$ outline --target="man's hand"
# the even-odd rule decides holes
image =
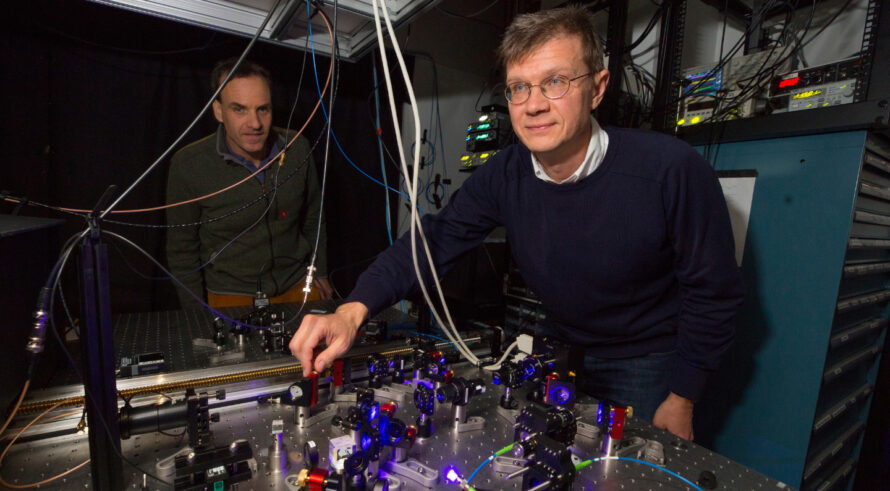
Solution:
[[[675,435],[690,441],[694,439],[692,420],[694,403],[690,400],[677,395],[671,392],[667,398],[663,401],[656,411],[652,422],[654,426],[664,429]]]
[[[301,362],[304,377],[308,377],[313,369],[320,373],[336,359],[344,354],[352,345],[358,329],[368,316],[368,308],[363,304],[356,301],[341,305],[333,314],[321,315],[306,315],[289,345],[291,351]],[[314,350],[322,339],[327,346],[318,356],[314,357]]]
[[[329,300],[333,298],[333,289],[330,284],[328,279],[324,278],[314,279],[314,286],[318,289],[320,300]]]

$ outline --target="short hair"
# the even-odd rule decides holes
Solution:
[[[247,60],[243,60],[233,74],[232,79],[237,78],[244,78],[254,76],[258,76],[264,79],[271,89],[271,79],[269,71],[262,66],[254,62]],[[237,58],[230,58],[218,62],[215,66],[211,73],[210,88],[211,86],[211,93],[215,93],[219,88],[222,81],[231,71],[237,61]],[[217,95],[216,99],[219,100],[220,96]]]
[[[565,7],[518,15],[507,28],[497,51],[498,59],[505,71],[508,65],[522,60],[535,49],[557,37],[565,35],[575,35],[580,37],[582,44],[582,57],[593,75],[605,69],[602,46],[595,29],[593,15],[582,6],[570,6]]]

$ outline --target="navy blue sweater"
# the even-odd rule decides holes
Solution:
[[[558,185],[542,181],[534,175],[528,148],[516,144],[502,151],[469,178],[440,213],[423,217],[424,226],[437,266],[446,269],[463,253],[478,245],[495,226],[505,225],[511,249],[523,277],[542,301],[553,336],[586,348],[592,355],[608,358],[623,358],[677,350],[670,386],[674,393],[698,401],[708,380],[734,336],[733,318],[744,294],[734,255],[734,245],[726,203],[714,172],[707,162],[685,142],[657,133],[606,127],[610,144],[601,166],[578,183]],[[419,288],[410,257],[410,239],[407,233],[363,272],[347,301],[363,302],[374,314]]]

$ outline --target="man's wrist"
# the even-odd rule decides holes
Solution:
[[[350,325],[356,332],[369,316],[369,310],[365,305],[360,302],[350,302],[342,305],[336,309],[336,313],[345,316],[348,320]]]
[[[667,399],[670,402],[690,408],[694,407],[694,402],[691,400],[682,396],[678,395],[674,392],[670,392]]]

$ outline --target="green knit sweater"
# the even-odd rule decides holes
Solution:
[[[203,299],[205,289],[215,293],[252,295],[260,288],[271,297],[286,292],[304,278],[314,247],[320,212],[320,185],[308,141],[301,136],[289,149],[280,172],[277,159],[264,170],[263,185],[255,177],[221,194],[197,202],[167,209],[167,224],[175,226],[167,229],[167,258],[170,269],[191,291]],[[209,194],[236,182],[251,174],[251,170],[227,157],[224,130],[221,125],[219,131],[179,150],[171,159],[167,187],[167,202],[173,203]],[[321,236],[318,245],[316,278],[327,276],[325,223],[322,216]],[[182,307],[191,305],[194,301],[186,292],[178,290]],[[281,133],[273,131],[269,138],[276,138],[280,149],[287,143]],[[273,191],[276,171],[278,184],[277,192]],[[256,201],[267,188],[270,193]],[[249,202],[254,204],[236,213]]]

